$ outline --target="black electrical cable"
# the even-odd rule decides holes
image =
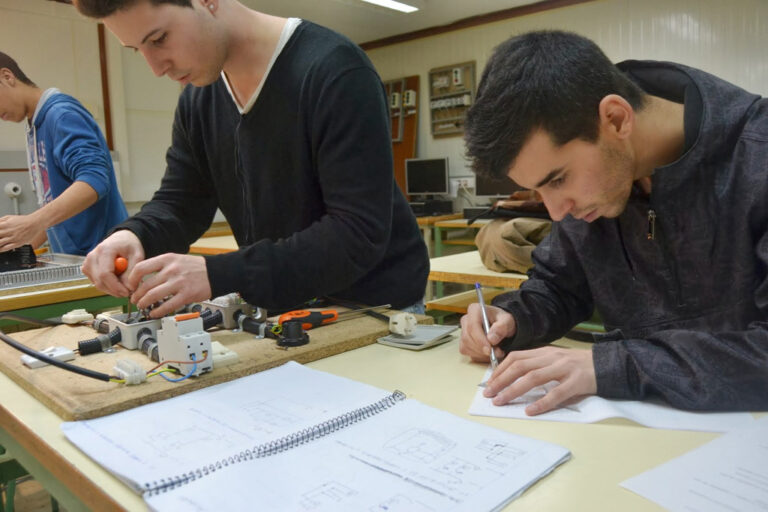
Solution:
[[[34,350],[14,340],[6,334],[0,328],[0,339],[14,348],[28,355],[57,367],[99,380],[108,381],[112,378],[110,375],[90,370],[60,361],[40,352]],[[33,325],[46,326],[54,326],[64,324],[59,318],[47,319],[38,319],[14,314],[3,311],[0,315],[0,319],[8,319],[15,320]]]
[[[204,316],[201,314],[203,325],[203,330],[207,330],[220,324],[223,320],[223,316],[222,311],[218,310],[214,313],[209,310],[205,310],[209,312],[208,314]]]
[[[29,348],[14,340],[0,330],[0,339],[9,345],[18,350],[39,360],[44,361],[54,366],[89,377],[109,382],[112,377],[107,374],[90,370],[66,363],[53,358],[42,353]]]

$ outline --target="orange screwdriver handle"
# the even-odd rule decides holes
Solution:
[[[115,274],[119,276],[120,275],[126,270],[128,266],[128,262],[127,259],[121,256],[119,256],[115,258]]]
[[[291,321],[301,321],[303,330],[308,330],[323,325],[331,323],[338,319],[338,314],[335,310],[319,311],[297,310],[285,313],[279,317],[278,322],[281,325],[286,322]]]

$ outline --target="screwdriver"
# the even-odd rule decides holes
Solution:
[[[320,311],[298,310],[287,312],[281,315],[278,320],[279,325],[289,321],[301,321],[303,330],[307,330],[334,322],[340,319],[349,319],[366,311],[383,308],[388,308],[392,305],[386,304],[387,305],[376,306],[367,308],[345,311],[340,313],[333,309]]]
[[[115,275],[120,276],[127,268],[128,264],[127,259],[121,256],[115,258],[114,266],[115,268]],[[132,304],[129,296],[127,300],[127,319],[129,322],[131,318]]]

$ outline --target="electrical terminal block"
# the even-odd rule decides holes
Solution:
[[[417,320],[414,314],[401,312],[391,316],[389,320],[389,328],[391,333],[403,336],[407,336],[412,334],[417,324]]]
[[[58,347],[52,346],[40,351],[43,354],[63,362],[73,360],[75,356],[73,351],[64,347]],[[21,356],[21,362],[26,366],[32,369],[43,367],[48,365],[49,363],[41,360],[29,355],[25,354]]]
[[[219,368],[239,362],[239,357],[237,353],[221,344],[218,340],[211,343],[211,351],[213,358],[213,363],[214,367]]]
[[[83,322],[92,321],[95,317],[84,309],[75,309],[61,316],[62,322],[69,324],[77,324]]]
[[[137,385],[147,380],[146,372],[137,362],[127,359],[119,359],[114,367],[115,372],[119,378],[125,380],[125,385]]]

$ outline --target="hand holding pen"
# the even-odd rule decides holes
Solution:
[[[483,327],[486,337],[487,337],[490,331],[490,326],[480,283],[475,284],[478,300],[482,315]],[[490,356],[491,368],[493,370],[497,369],[498,364],[498,360],[495,353],[495,347],[491,344]]]

